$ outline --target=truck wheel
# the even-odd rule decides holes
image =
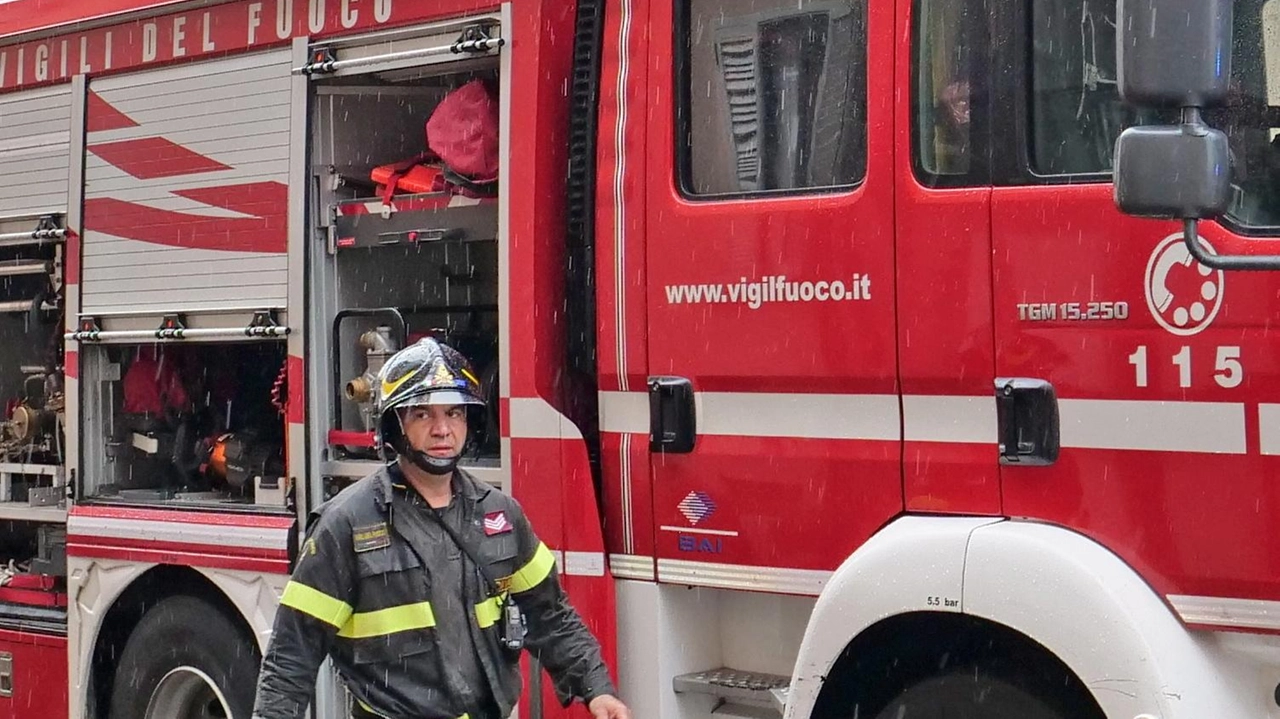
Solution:
[[[260,660],[258,649],[242,630],[212,605],[190,596],[173,596],[160,601],[145,614],[130,637],[121,656],[115,675],[111,701],[110,719],[249,719],[252,709]]]
[[[974,668],[969,668],[942,675],[925,678],[909,686],[876,715],[876,719],[1072,719],[1073,714],[1060,711],[1053,704],[1018,686]]]

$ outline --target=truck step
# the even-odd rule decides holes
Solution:
[[[717,697],[728,702],[774,710],[781,716],[785,707],[791,678],[785,676],[739,670],[723,667],[715,669],[676,676],[673,680],[673,688],[676,693],[703,694]]]

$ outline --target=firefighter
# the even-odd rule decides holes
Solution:
[[[353,697],[351,718],[438,719],[503,719],[510,715],[522,689],[517,660],[526,647],[550,673],[557,695],[566,706],[576,699],[585,702],[595,719],[630,719],[629,709],[618,700],[598,644],[561,590],[552,553],[539,541],[518,503],[511,497],[480,482],[456,465],[467,446],[469,420],[473,425],[486,410],[477,378],[459,352],[433,339],[424,339],[390,357],[378,375],[378,443],[387,465],[343,491],[314,512],[294,572],[284,592],[258,680],[254,719],[300,719],[307,708],[322,661],[329,656]]]

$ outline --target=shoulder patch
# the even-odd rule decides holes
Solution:
[[[494,512],[486,513],[484,517],[484,531],[486,536],[493,536],[499,534],[510,532],[514,529],[514,525],[507,519],[507,515],[505,511]]]
[[[388,526],[386,522],[354,528],[352,534],[354,552],[358,553],[370,551],[390,546],[390,536]]]

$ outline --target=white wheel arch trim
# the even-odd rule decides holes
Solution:
[[[1079,677],[1110,719],[1133,719],[1144,714],[1154,719],[1267,716],[1256,689],[1247,685],[1247,672],[1223,673],[1230,663],[1211,635],[1187,631],[1157,594],[1126,564],[1098,543],[1069,530],[1038,523],[971,518],[904,517],[887,526],[841,565],[818,598],[799,651],[785,719],[809,718],[826,675],[849,641],[874,624],[891,616],[918,611],[958,612],[980,617],[1011,627],[1050,650]]]
[[[155,564],[122,560],[73,558],[68,559],[69,580],[68,634],[71,687],[69,694],[71,719],[84,719],[92,654],[100,635],[103,618],[127,589]],[[260,651],[264,652],[269,641],[279,598],[289,577],[255,572],[201,568],[192,568],[214,584],[237,609],[253,631]]]

